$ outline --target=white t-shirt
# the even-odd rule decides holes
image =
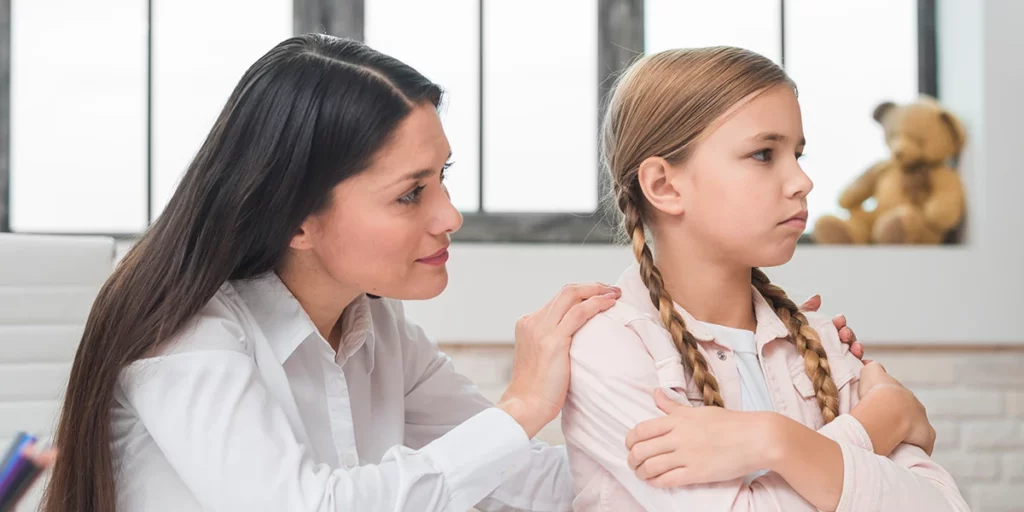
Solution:
[[[733,328],[709,323],[701,322],[704,327],[711,332],[717,343],[731,348],[734,353],[741,386],[742,411],[774,411],[774,409],[763,372],[760,364],[753,331]]]
[[[740,382],[742,411],[775,411],[760,364],[755,339],[755,332],[702,322],[701,323],[714,337],[716,342],[732,349],[734,354]],[[765,473],[769,470],[760,470],[746,476],[744,481],[748,484]]]

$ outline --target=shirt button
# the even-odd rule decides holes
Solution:
[[[343,458],[343,462],[346,468],[350,469],[358,465],[358,458],[356,454],[352,453],[346,453]]]
[[[728,358],[727,357],[723,350],[718,350],[717,353],[718,358],[722,361],[724,361]]]

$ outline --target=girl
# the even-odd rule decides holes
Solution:
[[[160,218],[124,258],[95,300],[71,373],[56,438],[60,450],[43,510],[72,512],[225,510],[322,511],[461,511],[469,508],[559,511],[569,509],[573,494],[564,450],[528,441],[559,412],[568,384],[570,336],[584,321],[613,304],[619,290],[599,284],[568,286],[542,310],[523,318],[516,327],[515,365],[510,385],[497,405],[489,403],[404,313],[400,299],[428,299],[446,287],[449,237],[462,223],[442,182],[452,153],[439,121],[440,88],[406,65],[361,44],[318,34],[288,39],[263,56],[244,74]]]
[[[806,197],[813,185],[797,163],[805,144],[795,86],[780,67],[760,55],[732,47],[669,51],[642,58],[621,76],[613,91],[603,125],[603,154],[637,262],[618,281],[623,294],[617,305],[593,317],[573,338],[570,392],[562,416],[579,510],[736,511],[840,510],[845,511],[968,510],[950,475],[929,458],[935,434],[915,397],[882,372],[876,363],[865,366],[842,345],[828,320],[805,314],[757,267],[781,265],[791,258],[807,220]]]

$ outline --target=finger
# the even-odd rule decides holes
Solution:
[[[667,414],[671,414],[681,408],[689,408],[668,397],[661,388],[655,391],[655,402],[659,409]]]
[[[626,446],[630,451],[636,443],[662,436],[671,431],[674,424],[674,419],[667,417],[663,417],[642,422],[637,425],[627,433],[626,440]]]
[[[636,468],[635,473],[638,478],[642,480],[647,480],[658,477],[672,470],[682,466],[680,462],[676,460],[675,454],[674,453],[663,454],[652,457],[646,460]]]
[[[637,443],[631,448],[627,457],[627,462],[630,468],[635,470],[648,459],[660,455],[672,452],[677,448],[676,443],[672,436],[660,436],[652,439]]]
[[[863,359],[864,355],[864,349],[863,345],[855,341],[851,346],[851,353],[858,358]]]
[[[845,315],[839,314],[832,317],[832,322],[837,330],[842,331],[847,325],[847,321]]]
[[[646,482],[653,487],[663,489],[668,488],[679,487],[698,483],[697,478],[697,474],[693,469],[685,467],[679,467],[668,471]]]
[[[608,309],[614,305],[618,297],[617,293],[609,292],[602,295],[593,296],[574,306],[562,317],[555,328],[558,334],[563,336],[570,337],[576,333],[585,323],[599,313]]]
[[[799,309],[804,312],[816,312],[820,308],[821,304],[821,299],[820,295],[814,295],[806,300],[800,307]]]
[[[549,303],[545,309],[544,321],[547,325],[552,327],[558,324],[571,308],[591,297],[613,292],[617,294],[621,294],[621,290],[615,287],[610,287],[594,283],[596,284],[575,284],[565,286]]]
[[[35,465],[41,468],[49,468],[55,461],[57,454],[56,449],[48,449],[36,454],[31,457]]]
[[[848,327],[843,327],[838,330],[840,339],[843,343],[851,343],[857,341],[856,335],[853,330]]]

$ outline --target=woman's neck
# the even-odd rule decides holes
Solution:
[[[300,261],[296,258],[287,260],[277,271],[278,276],[293,295],[310,318],[323,338],[324,338],[336,352],[342,335],[340,317],[344,311],[362,292],[352,289],[345,289],[319,265]]]
[[[704,322],[740,329],[753,331],[756,327],[751,290],[751,268],[732,264],[720,258],[709,255],[693,247],[675,247],[671,244],[659,244],[654,261],[662,275],[666,288],[673,300],[694,317]]]

